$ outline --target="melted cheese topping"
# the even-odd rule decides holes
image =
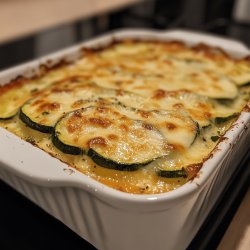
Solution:
[[[56,133],[60,133],[58,136],[64,143],[76,146],[85,149],[91,148],[101,153],[109,160],[111,156],[117,163],[121,162],[125,164],[141,163],[148,162],[152,160],[168,153],[165,149],[165,139],[159,131],[152,127],[146,126],[146,124],[141,121],[131,119],[116,111],[111,105],[107,107],[88,107],[88,108],[71,112],[58,122],[55,129]]]
[[[249,59],[242,59],[238,60],[231,58],[219,49],[201,45],[190,48],[179,42],[147,42],[121,41],[113,44],[106,48],[97,51],[86,50],[82,58],[71,64],[58,67],[48,71],[36,78],[32,79],[17,80],[0,88],[1,105],[0,110],[0,118],[9,120],[0,120],[0,125],[24,139],[32,143],[87,175],[115,189],[131,193],[159,193],[169,191],[179,187],[197,174],[203,161],[208,158],[220,138],[234,121],[231,116],[240,112],[249,100],[249,87],[245,86],[250,80],[250,64]],[[117,162],[144,162],[150,159],[155,159],[150,164],[132,172],[115,170],[99,166],[86,155],[67,155],[55,147],[51,141],[51,135],[39,132],[25,125],[16,114],[20,107],[22,112],[35,123],[52,127],[66,114],[73,114],[77,110],[92,106],[102,106],[105,105],[117,106],[114,115],[105,116],[99,113],[89,112],[87,117],[73,116],[62,127],[63,135],[71,139],[72,144],[85,148],[91,147],[107,156],[112,155]],[[185,168],[189,178],[165,178],[157,176],[157,171],[162,170],[172,171]],[[126,133],[121,128],[125,123],[129,129]],[[224,119],[222,123],[216,123],[217,117]]]

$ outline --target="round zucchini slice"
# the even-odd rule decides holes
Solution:
[[[176,91],[165,91],[161,89],[157,89],[152,95],[150,99],[144,105],[141,109],[155,109],[180,110],[185,110],[191,118],[197,122],[201,128],[209,125],[211,116],[213,110],[213,106],[209,98],[193,93],[189,91],[182,90]]]
[[[119,170],[134,170],[151,162],[156,159],[165,155],[169,154],[170,150],[166,145],[166,141],[163,135],[155,128],[151,125],[146,124],[142,121],[132,119],[119,112],[112,105],[104,107],[90,107],[77,110],[67,114],[57,122],[53,136],[53,142],[62,152],[67,153],[80,154],[85,152],[99,165],[109,168],[113,168]]]
[[[9,84],[3,85],[5,86],[0,87],[0,98],[1,102],[0,109],[0,119],[10,119],[15,116],[18,112],[21,106],[30,99],[35,96],[39,93],[44,91],[44,90],[49,88],[49,86],[53,85],[54,81],[41,81],[38,85],[37,81],[29,80],[24,78],[22,79],[23,78],[16,80]]]
[[[5,120],[10,119],[16,115],[21,105],[27,100],[25,95],[22,96],[21,97],[19,92],[20,90],[22,94],[22,92],[21,88],[14,89],[10,89],[8,92],[7,86],[3,86],[4,87],[0,87],[0,98],[1,102],[0,109],[0,120]],[[4,88],[5,87],[6,87],[7,91],[5,93]]]
[[[202,74],[199,84],[194,91],[197,91],[199,94],[207,96],[211,98],[220,99],[233,99],[237,97],[238,93],[238,89],[234,82],[229,78],[223,75],[219,75],[210,72],[209,76],[209,78],[207,74],[203,76]],[[191,86],[194,85],[192,82]]]
[[[135,109],[121,105],[114,105],[114,107],[119,112],[133,119],[141,120],[150,125],[148,125],[149,128],[151,124],[152,125],[163,134],[167,141],[169,147],[175,149],[173,150],[181,151],[191,146],[199,133],[199,126],[186,112],[182,110],[178,111],[168,110],[155,110],[147,111],[139,109]]]
[[[75,88],[69,87],[64,84],[59,85],[47,90],[42,94],[37,97],[32,99],[27,102],[21,107],[20,114],[20,119],[30,127],[41,132],[48,133],[52,132],[53,128],[60,117],[66,113],[77,109],[100,104],[106,103],[117,102],[121,102],[125,104],[132,105],[134,104],[139,105],[144,101],[144,98],[138,95],[125,91],[121,91],[112,89],[108,89],[100,87],[94,84],[80,84],[75,83]]]
[[[3,109],[0,112],[1,112],[0,116],[0,120],[7,120],[12,118],[17,114],[19,107],[18,108],[14,107],[16,108],[12,108],[10,109],[9,107],[3,108],[1,107],[0,109]]]
[[[178,62],[178,65],[175,65],[175,71],[171,72],[171,76],[169,76],[172,85],[170,86],[163,82],[160,85],[162,89],[170,90],[174,90],[185,89],[191,91],[200,95],[206,96],[210,98],[218,98],[216,99],[223,98],[234,99],[238,93],[238,89],[233,79],[232,79],[225,74],[222,74],[212,68],[205,66],[200,65],[201,67],[193,65],[192,66],[188,63],[184,64]]]
[[[234,82],[239,86],[246,86],[250,84],[250,65],[249,61],[245,60],[246,61],[241,60],[243,61],[238,61],[233,65],[232,70],[228,72],[229,75]]]
[[[0,98],[1,102],[0,107],[0,120],[5,120],[13,118],[17,113],[21,105],[26,101],[27,101],[27,94],[28,96],[29,99],[29,92],[28,94],[23,93],[23,86],[18,86],[15,88],[8,90],[7,85],[6,86],[0,87]],[[8,91],[5,91],[5,87],[6,89]]]
[[[53,130],[56,123],[59,119],[64,114],[72,110],[76,110],[78,106],[85,107],[100,103],[103,101],[99,99],[87,99],[85,100],[81,99],[75,100],[77,99],[67,93],[55,93],[43,99],[41,97],[35,98],[25,103],[20,109],[19,118],[32,129],[37,130],[44,133],[51,133]]]
[[[0,87],[0,98],[1,102],[0,109],[0,120],[2,119],[4,120],[13,118],[18,112],[19,108],[30,98],[31,98],[35,91],[31,91],[35,89],[34,84],[22,82],[24,83],[22,85],[20,81],[20,84],[16,86],[14,85],[10,86],[6,85],[2,87]],[[8,91],[5,91],[5,87],[6,89]],[[7,88],[9,87],[10,89]]]

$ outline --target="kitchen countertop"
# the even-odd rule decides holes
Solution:
[[[109,11],[113,11],[119,9],[141,2],[143,0],[104,0],[106,1],[98,0],[28,0],[0,0],[0,43],[15,39],[36,32],[59,25],[62,25],[79,19],[88,18],[92,16],[102,14]]]

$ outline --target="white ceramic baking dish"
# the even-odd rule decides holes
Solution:
[[[226,134],[226,139],[220,143],[214,155],[204,163],[198,178],[171,192],[154,195],[133,195],[112,189],[84,175],[42,151],[5,130],[0,127],[0,178],[14,188],[69,227],[86,240],[99,249],[119,250],[136,249],[150,250],[185,249],[195,235],[227,183],[235,171],[241,159],[249,149],[250,128],[249,130],[250,114],[243,111],[237,122]],[[162,32],[139,30],[124,30],[97,38],[93,40],[24,65],[13,68],[0,73],[0,83],[4,84],[18,75],[32,75],[41,63],[45,63],[49,59],[55,62],[63,58],[74,59],[79,55],[79,48],[83,46],[96,47],[110,43],[114,39],[128,38],[170,40],[181,40],[191,45],[201,42],[214,46],[220,46],[230,54],[237,57],[250,54],[249,50],[242,44],[238,42],[218,37],[179,30]]]

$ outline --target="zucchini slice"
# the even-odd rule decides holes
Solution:
[[[156,109],[179,110],[185,110],[191,118],[197,122],[200,127],[205,127],[209,125],[213,109],[213,106],[209,98],[193,93],[189,91],[182,90],[176,91],[165,91],[161,89],[157,89],[152,95],[150,99],[143,105],[142,109]]]
[[[131,139],[130,130],[135,131],[133,130],[139,131],[139,128],[135,129],[138,125],[145,135],[141,135],[143,145],[145,143],[155,145],[155,137],[159,132],[164,140],[164,153],[152,158],[158,158],[158,157],[174,150],[181,151],[191,146],[199,132],[197,124],[188,116],[180,112],[168,111],[164,110],[160,111],[144,111],[116,104],[112,104],[110,105],[97,106],[84,108],[76,111],[70,112],[61,119],[59,121],[56,125],[53,137],[54,144],[62,151],[69,154],[72,150],[71,146],[77,147],[86,151],[89,147],[87,142],[91,142],[91,139],[101,136],[102,140],[106,145],[106,140],[113,142],[112,141],[112,131],[118,130],[119,137],[116,133],[113,136],[118,141],[135,140]],[[111,138],[105,137],[105,133],[110,133],[109,137]],[[135,148],[126,146],[127,150],[131,148]],[[150,150],[155,154],[153,150],[149,148],[147,149]],[[108,156],[104,158],[111,159]],[[124,135],[120,135],[120,133],[124,133]],[[66,148],[69,144],[70,148]],[[135,146],[137,144],[133,142]]]
[[[17,113],[20,107],[27,99],[27,92],[25,95],[23,92],[23,86],[20,82],[19,85],[13,85],[15,84],[9,86],[7,85],[0,87],[0,98],[1,102],[0,109],[0,120],[5,120],[13,118]],[[8,88],[9,87],[12,89],[8,90]]]
[[[12,118],[17,114],[19,107],[17,104],[18,107],[3,107],[1,106],[0,110],[1,108],[0,120],[7,120]]]
[[[0,120],[3,119],[10,119],[15,116],[18,112],[21,106],[30,99],[34,97],[39,93],[43,92],[44,91],[55,83],[55,77],[49,77],[49,79],[43,78],[38,82],[33,80],[28,80],[25,78],[18,79],[9,84],[0,87],[0,98],[1,102],[0,109]]]
[[[147,124],[152,125],[162,133],[166,139],[170,148],[171,146],[174,150],[181,151],[191,146],[199,133],[199,126],[185,111],[181,110],[177,111],[169,110],[155,110],[147,111],[139,109],[135,109],[121,105],[115,105],[115,108],[121,113],[133,119],[140,120],[144,121]]]
[[[60,132],[57,130],[56,132],[52,134],[52,141],[55,146],[61,151],[64,153],[74,155],[81,155],[87,153],[82,148],[74,146],[67,144],[60,139],[61,137]]]
[[[174,170],[159,170],[157,174],[162,177],[169,178],[187,178],[188,176],[187,172],[186,172],[185,168],[180,168],[182,169]]]
[[[62,115],[69,111],[76,109],[74,103],[78,106],[85,107],[90,106],[96,104],[96,105],[100,104],[104,102],[104,100],[98,99],[90,99],[84,100],[80,99],[76,102],[70,95],[64,102],[63,97],[65,95],[59,94],[55,94],[50,96],[45,101],[40,98],[35,98],[27,102],[22,106],[20,110],[19,117],[23,122],[31,128],[38,131],[45,133],[49,133],[53,132],[56,123]],[[47,100],[51,98],[51,101]],[[65,102],[67,101],[70,103]]]
[[[250,79],[249,81],[243,82],[242,82],[239,84],[237,84],[241,86],[240,87],[250,86]]]
[[[165,89],[172,90],[185,89],[201,95],[206,96],[212,98],[224,98],[233,99],[237,96],[238,90],[233,79],[222,73],[211,68],[210,68],[209,64],[203,63],[192,63],[192,64],[183,62],[183,60],[179,61],[174,61],[175,68],[174,73],[172,69],[170,81],[175,86],[171,87],[166,86]],[[161,85],[164,90],[164,82]],[[180,70],[183,73],[179,74]]]
[[[7,85],[0,87],[0,98],[1,102],[0,109],[0,120],[3,119],[10,119],[14,117],[17,113],[20,107],[39,90],[34,83],[26,83],[24,78],[23,80],[17,80],[17,81]]]
[[[221,124],[225,122],[229,121],[234,118],[235,118],[240,114],[238,113],[234,113],[232,114],[220,116],[218,116],[214,118],[214,122],[217,124]]]
[[[250,84],[250,63],[245,61],[238,61],[234,66],[229,74],[229,75],[234,82],[239,86],[246,86]]]
[[[149,160],[148,162],[136,163],[126,163],[118,162],[114,160],[107,158],[104,156],[103,156],[94,150],[95,149],[90,148],[88,151],[87,155],[97,164],[100,166],[106,167],[107,168],[114,169],[122,171],[133,171],[137,170],[141,167],[145,166],[152,162],[154,160]]]
[[[218,79],[209,81],[205,80],[208,78],[203,79],[203,83],[201,80],[200,84],[203,85],[203,84],[206,85],[206,86],[203,91],[203,87],[201,85],[202,90],[197,92],[198,93],[207,96],[211,98],[220,99],[233,99],[237,97],[238,93],[238,89],[234,82],[229,78],[225,76],[221,75],[214,75],[216,76],[211,76],[212,79]]]
[[[21,107],[20,112],[20,119],[30,127],[41,132],[48,133],[52,132],[53,128],[60,117],[66,113],[78,109],[99,104],[106,103],[117,102],[121,102],[128,105],[139,105],[144,102],[144,98],[138,95],[125,91],[121,91],[112,89],[108,89],[100,87],[92,83],[78,83],[80,84],[74,83],[74,88],[70,86],[64,85],[66,86],[60,85],[55,87],[47,90],[42,94],[37,97],[30,100]],[[97,95],[100,98],[96,98]]]
[[[24,111],[21,107],[19,114],[19,117],[26,125],[35,130],[39,131],[43,133],[51,133],[53,131],[53,127],[37,123],[32,120],[32,118],[25,114],[25,109]],[[48,113],[44,112],[44,115]]]
[[[160,158],[155,161],[155,168],[157,175],[162,177],[169,178],[187,178],[188,176],[188,174],[184,167],[182,166],[181,165],[178,159],[179,159],[179,154],[177,154],[175,153],[168,156]]]
[[[122,170],[134,170],[141,166],[144,166],[154,160],[170,153],[170,149],[165,145],[166,141],[163,135],[156,129],[152,125],[148,126],[142,121],[132,119],[120,113],[111,105],[104,107],[89,107],[70,112],[63,117],[57,122],[52,139],[53,142],[62,152],[67,153],[80,154],[86,152],[91,157],[93,161],[102,166]]]

